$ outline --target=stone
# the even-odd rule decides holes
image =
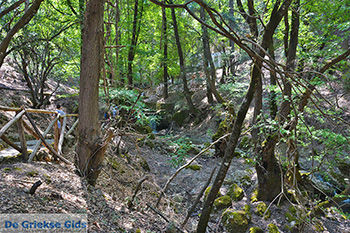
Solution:
[[[234,184],[230,186],[227,193],[233,201],[239,201],[243,199],[244,195],[243,189],[238,186],[237,184]]]
[[[264,202],[260,201],[258,202],[257,203],[257,207],[256,205],[255,213],[260,216],[265,218],[266,219],[270,217],[271,215],[271,214],[270,210],[268,210],[267,209],[267,205]],[[266,210],[268,211],[266,212],[266,211]],[[265,215],[265,211],[266,213]]]
[[[238,210],[231,209],[229,208],[224,211],[222,215],[222,221],[225,228],[229,233],[245,233],[248,228],[248,225],[250,221],[250,219],[246,212],[241,210],[236,211]]]
[[[223,195],[225,196],[217,197],[219,198],[215,199],[214,203],[214,207],[218,210],[224,209],[230,207],[232,203],[232,202],[231,198],[227,195]]]

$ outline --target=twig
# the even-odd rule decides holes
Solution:
[[[181,228],[184,228],[191,214],[193,213],[203,194],[209,185],[216,170],[216,166],[212,171],[210,176],[206,183],[200,191],[196,199],[193,204],[188,211],[187,215],[183,222],[181,226]]]
[[[163,214],[158,210],[150,205],[151,204],[146,203],[147,207],[148,207],[153,211],[159,215],[161,217],[167,222],[170,223],[170,220]],[[179,227],[174,224],[175,228],[179,231],[177,232],[186,233],[179,228]]]
[[[142,183],[148,179],[150,177],[146,176],[144,177],[140,180],[139,181],[137,185],[132,198],[128,203],[128,207],[129,209],[133,206],[133,202],[136,196],[138,191],[140,190]]]
[[[157,208],[159,204],[161,200],[161,199],[168,187],[170,183],[180,172],[181,171],[187,167],[195,160],[205,152],[209,150],[210,148],[221,140],[230,135],[231,134],[225,134],[225,135],[221,137],[215,141],[206,148],[201,151],[188,162],[177,170],[168,180],[163,189],[162,189],[156,204],[156,206]]]
[[[34,194],[38,187],[42,184],[41,180],[40,180],[36,182],[35,182],[31,188],[28,193],[32,195]]]

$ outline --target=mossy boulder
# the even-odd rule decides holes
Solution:
[[[184,123],[186,119],[189,115],[189,110],[180,110],[176,112],[175,112],[172,117],[172,120],[179,126],[183,126]]]
[[[249,216],[247,215],[245,211],[241,210],[227,209],[223,212],[222,217],[222,221],[225,228],[229,233],[244,233],[247,231],[250,220]]]
[[[264,233],[264,232],[261,228],[257,227],[252,227],[249,229],[249,233]]]
[[[227,193],[233,201],[238,201],[242,200],[244,196],[244,192],[242,188],[241,188],[236,184],[234,184],[230,186]]]
[[[212,186],[208,186],[210,187],[207,187],[204,193],[204,200],[206,200],[211,190]],[[217,195],[217,198],[221,196],[223,196],[221,192],[219,191]]]
[[[257,195],[258,197],[258,190],[257,189],[253,191],[251,195],[251,203],[257,202],[258,200]]]
[[[259,202],[258,202],[256,207],[255,209],[255,213],[260,216],[265,218],[266,219],[270,217],[271,215],[271,214],[270,210],[267,210],[267,204],[261,201]],[[266,211],[266,215],[265,213]]]
[[[279,233],[280,232],[278,228],[275,224],[270,223],[268,226],[268,233]]]
[[[214,203],[214,207],[219,210],[230,207],[232,202],[231,198],[229,197],[231,196],[226,195],[219,197],[216,199],[215,199]]]
[[[202,167],[201,165],[195,164],[190,164],[192,165],[188,165],[186,168],[186,169],[190,169],[196,171],[200,170]]]

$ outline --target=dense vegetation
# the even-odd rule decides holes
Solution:
[[[300,207],[298,214],[310,220],[319,215],[319,201],[328,207],[335,204],[346,219],[350,192],[349,179],[350,163],[349,120],[350,62],[350,1],[326,0],[219,0],[170,1],[144,0],[45,0],[12,0],[0,2],[0,66],[10,62],[22,76],[30,93],[31,107],[44,108],[50,104],[50,99],[63,84],[81,91],[78,105],[80,122],[78,131],[79,139],[76,150],[80,159],[77,164],[82,176],[87,177],[90,184],[95,185],[104,157],[105,150],[96,151],[98,138],[108,134],[110,126],[149,135],[137,141],[150,145],[155,132],[176,124],[177,128],[200,125],[210,114],[220,116],[220,123],[206,132],[212,139],[205,147],[215,141],[215,158],[223,161],[215,176],[211,189],[206,191],[206,196],[196,230],[205,233],[218,195],[234,157],[242,157],[255,168],[258,181],[256,195],[257,200],[276,203],[283,199],[293,202]],[[176,167],[183,165],[192,148],[190,138],[182,137],[168,143],[177,150],[169,153],[172,165]],[[101,125],[99,112],[107,112],[114,106],[118,106],[118,117],[111,123]],[[228,232],[244,232],[248,229],[232,227],[230,221],[231,210],[227,209],[223,214],[222,221]],[[145,94],[150,91],[158,91],[158,102],[153,103],[145,101]],[[202,91],[206,94],[206,107],[196,100],[196,94]],[[176,95],[181,104],[177,109],[169,108]],[[50,89],[47,84],[53,80],[56,86]],[[316,181],[323,183],[324,187],[315,187]],[[331,197],[334,204],[323,203]]]

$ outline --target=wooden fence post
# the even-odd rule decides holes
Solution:
[[[23,160],[27,161],[28,159],[27,146],[25,136],[23,122],[23,120],[21,116],[17,122],[17,125],[19,137],[21,145],[22,156],[21,154],[21,156]]]

